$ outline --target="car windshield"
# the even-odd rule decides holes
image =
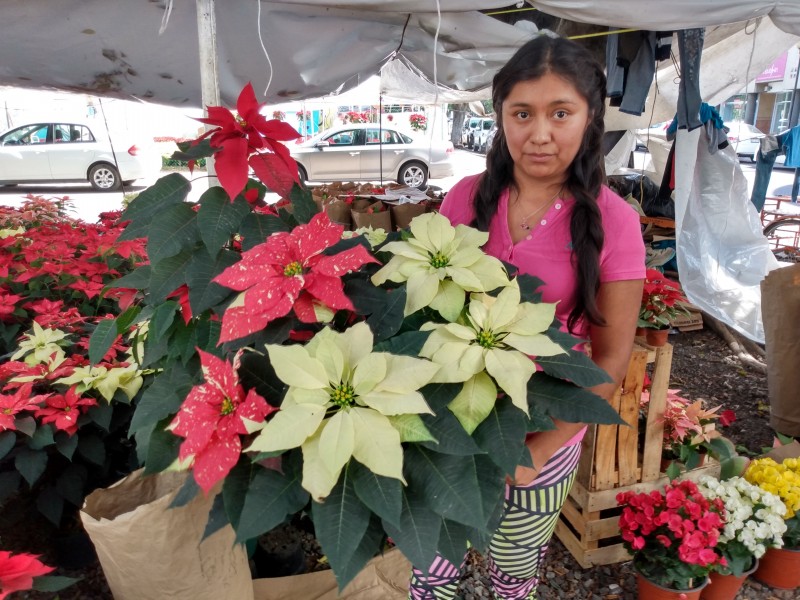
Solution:
[[[14,145],[43,144],[47,142],[47,135],[48,125],[44,124],[35,124],[21,127],[6,134],[2,137],[2,145]]]

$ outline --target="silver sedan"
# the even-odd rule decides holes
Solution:
[[[393,180],[412,187],[423,187],[429,178],[443,178],[453,175],[452,155],[454,150],[451,141],[438,141],[425,137],[417,140],[403,132],[373,124],[348,124],[329,129],[302,143],[289,147],[292,157],[297,161],[301,179],[305,181],[378,181]]]

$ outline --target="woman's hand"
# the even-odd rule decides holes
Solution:
[[[507,475],[506,482],[508,485],[523,486],[528,486],[538,477],[539,473],[537,469],[518,465],[515,472],[513,479]]]

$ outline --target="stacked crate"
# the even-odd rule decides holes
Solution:
[[[646,492],[662,487],[668,480],[661,468],[663,441],[663,421],[672,360],[672,346],[652,347],[647,345],[643,338],[637,338],[625,379],[610,402],[629,426],[590,425],[583,441],[582,455],[575,482],[556,527],[555,534],[583,568],[627,561],[631,557],[623,547],[619,536],[618,519],[621,510],[616,501],[617,494],[627,491]],[[641,432],[639,423],[640,401],[648,365],[652,365],[649,405],[645,409],[648,416]],[[685,475],[694,480],[705,474],[718,475],[720,466],[710,460],[708,465],[690,471]]]

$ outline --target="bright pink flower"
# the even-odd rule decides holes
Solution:
[[[7,321],[13,318],[13,313],[16,308],[16,303],[23,299],[23,297],[18,295],[9,293],[7,290],[0,288],[0,321]]]
[[[734,411],[730,409],[726,409],[720,413],[719,417],[719,421],[722,426],[728,426],[735,422],[736,418]]]
[[[22,591],[31,589],[33,585],[33,578],[52,572],[55,568],[43,564],[36,555],[24,553],[13,555],[7,551],[0,551],[0,600],[4,599],[10,594],[17,591]]]
[[[241,261],[222,271],[213,281],[236,291],[244,292],[241,299],[226,310],[223,316],[220,343],[238,339],[263,329],[270,321],[288,314],[292,309],[300,321],[311,323],[318,321],[314,308],[315,301],[334,310],[353,310],[352,302],[344,293],[341,277],[348,272],[360,268],[363,264],[376,261],[363,246],[358,245],[335,255],[323,255],[325,250],[340,241],[343,227],[332,223],[325,213],[317,213],[308,224],[296,226],[291,233],[282,232],[273,234],[263,243],[243,253]]]
[[[656,538],[665,548],[669,548],[672,544],[672,540],[667,536],[662,534],[660,534],[656,536]]]
[[[205,382],[192,388],[171,425],[173,433],[186,439],[180,445],[179,456],[182,461],[194,456],[192,469],[196,482],[206,493],[229,473],[240,457],[242,445],[239,436],[248,433],[242,418],[261,423],[265,417],[276,410],[252,389],[246,395],[237,374],[241,352],[236,355],[232,364],[198,348]]]

